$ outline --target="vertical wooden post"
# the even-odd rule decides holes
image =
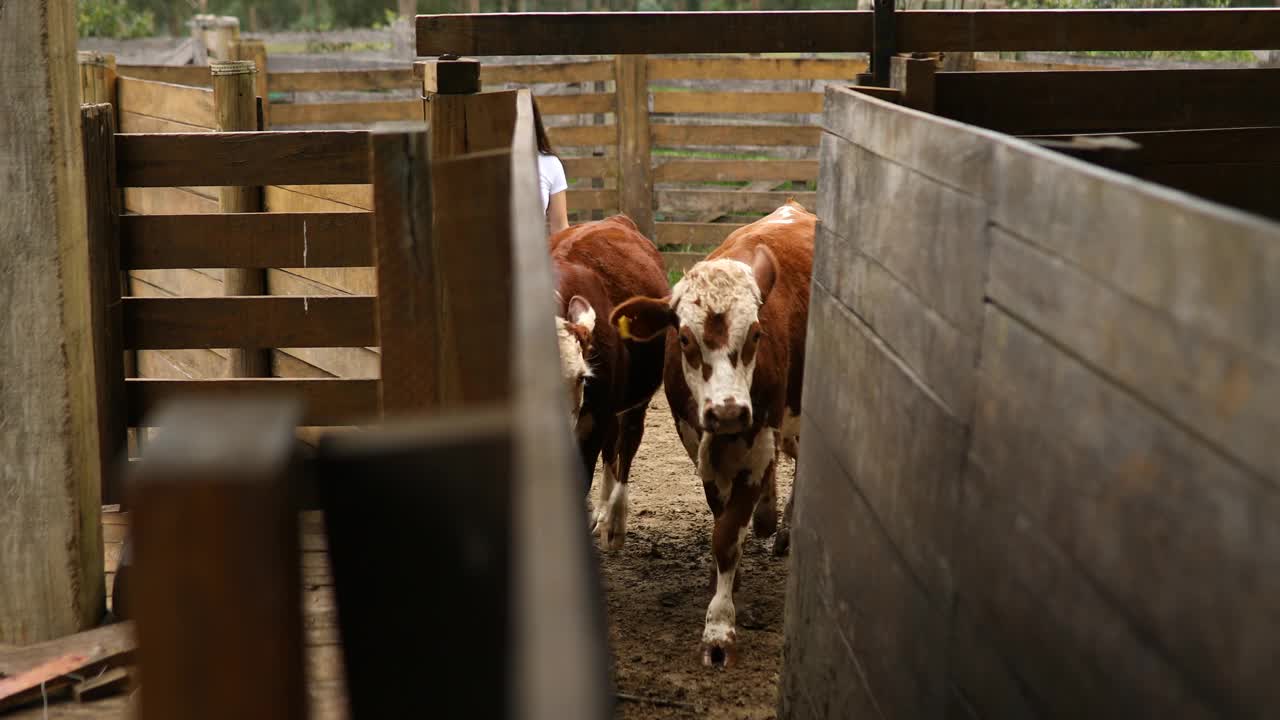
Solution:
[[[295,425],[301,416],[295,403],[263,399],[254,401],[186,401],[163,410],[154,418],[160,430],[148,448],[147,460],[130,468],[135,573],[130,582],[130,614],[136,616],[140,666],[147,688],[142,694],[142,719],[183,718],[194,720],[225,718],[300,720],[306,713],[302,644],[297,508],[293,492]]]
[[[216,121],[219,132],[258,130],[254,61],[228,61],[211,64]],[[254,348],[230,348],[227,370],[227,377],[270,377],[270,351]],[[223,294],[230,296],[252,296],[265,294],[265,273],[259,269],[229,269],[224,269]],[[220,187],[220,212],[261,212],[261,187]]]
[[[384,416],[412,413],[439,406],[441,390],[439,386],[437,348],[439,342],[437,287],[432,276],[435,266],[432,250],[432,209],[429,138],[425,125],[416,129],[394,130],[375,129],[370,136],[370,164],[375,218],[374,239],[378,289],[378,321],[381,355],[380,405]]]
[[[653,213],[653,188],[650,140],[647,70],[647,55],[617,55],[615,59],[615,73],[617,104],[616,120],[618,132],[618,189],[620,210],[634,220],[641,232],[651,239],[655,237]]]
[[[503,399],[510,388],[508,356],[511,300],[510,203],[510,155],[493,151],[510,148],[515,123],[518,92],[479,93],[479,62],[464,60],[425,61],[415,66],[422,75],[429,134],[377,133],[372,143],[382,376],[383,411],[388,414],[431,407],[453,407]],[[429,197],[430,221],[421,219],[418,208]]]
[[[80,77],[77,66],[74,3],[61,2],[7,2],[0,14],[0,126],[6,134],[23,127],[23,137],[0,146],[0,257],[5,280],[0,283],[0,338],[0,498],[0,644],[26,644],[60,637],[93,626],[105,610],[101,516],[101,456],[99,447],[85,207],[85,188],[80,117]]]
[[[82,106],[82,131],[86,185],[87,245],[89,260],[89,291],[96,394],[98,409],[97,423],[103,504],[121,503],[119,473],[127,457],[127,418],[125,386],[124,348],[121,312],[121,281],[119,233],[120,195],[116,182],[114,111],[109,103]]]
[[[874,0],[873,23],[873,49],[870,59],[870,70],[876,86],[884,87],[888,86],[890,70],[890,59],[896,51],[896,23],[895,0]]]
[[[239,21],[234,15],[212,18],[205,31],[207,54],[210,65],[216,62],[235,59],[232,53],[232,45],[239,40]]]
[[[256,70],[255,81],[255,92],[261,100],[262,108],[262,118],[261,129],[270,129],[269,77],[267,52],[263,41],[255,39],[236,40],[231,47],[232,59],[243,61],[252,61],[255,65]]]
[[[890,86],[900,91],[902,105],[926,112],[933,112],[935,107],[937,61],[932,58],[919,58],[893,57],[891,61],[890,74]]]

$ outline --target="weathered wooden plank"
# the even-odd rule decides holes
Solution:
[[[1073,265],[1047,255],[1021,239],[997,229],[993,231],[988,296],[1010,312],[1191,431],[1259,473],[1280,483],[1280,457],[1273,444],[1280,435],[1280,365],[1259,357],[1254,349],[1237,341],[1185,327],[1158,308],[1148,306],[1083,273]]]
[[[616,105],[616,95],[612,93],[582,93],[566,95],[545,95],[538,98],[539,109],[543,116],[570,114],[601,113],[607,113],[614,112]]]
[[[135,349],[222,348],[248,344],[254,347],[364,347],[378,344],[374,319],[375,299],[368,296],[270,297],[144,298],[124,298],[123,318],[126,347]]]
[[[330,103],[280,103],[273,105],[273,121],[276,126],[291,126],[325,124],[364,123],[403,121],[421,121],[423,117],[423,108],[421,100],[392,100],[387,101],[334,102]]]
[[[644,57],[619,54],[616,58],[616,93],[618,100],[617,116],[618,200],[619,210],[634,221],[641,234],[651,238],[654,232],[653,193],[653,174],[651,156],[647,66]]]
[[[1271,124],[1280,114],[1280,68],[1251,69],[1094,71],[945,73],[937,78],[937,113],[947,118],[1011,134],[1132,130],[1167,130]]]
[[[377,392],[378,381],[370,379],[296,379],[274,378],[170,380],[162,379],[130,378],[127,382],[130,412],[130,426],[140,426],[156,421],[151,412],[178,399],[189,401],[197,398],[222,400],[254,398],[299,398],[306,402],[298,423],[311,426],[354,425],[375,421],[378,415]]]
[[[185,188],[125,188],[123,192],[125,211],[142,214],[206,214],[218,212],[218,204],[216,199],[209,198]]]
[[[603,146],[617,144],[617,128],[613,125],[591,125],[589,126],[568,126],[550,127],[546,129],[550,142],[555,146]]]
[[[371,187],[366,185],[324,186],[288,185],[290,186],[268,186],[264,188],[264,205],[269,212],[352,212],[369,211],[372,207]]]
[[[723,92],[705,91],[677,92],[653,92],[653,111],[659,113],[708,113],[721,114],[822,113],[823,94],[810,92]]]
[[[1264,216],[1280,221],[1280,196],[1276,193],[1273,180],[1280,171],[1280,163],[1226,163],[1218,165],[1170,164],[1141,166],[1133,170],[1139,177],[1231,207]]]
[[[235,213],[195,217],[187,215],[125,216],[120,221],[122,264],[127,268],[247,267],[251,268],[372,266],[371,242],[372,216],[366,213],[274,213]]]
[[[464,154],[491,151],[507,151],[510,146],[517,90],[466,94],[435,94],[427,105],[429,116],[427,123],[433,130],[431,134],[431,158],[441,160]],[[556,142],[554,134],[551,142]]]
[[[781,181],[794,180],[817,181],[819,168],[817,160],[666,160],[654,168],[654,179],[659,182],[735,181],[748,180],[776,180]]]
[[[181,85],[205,87],[210,87],[212,82],[208,66],[141,65],[117,65],[117,71],[120,76]]]
[[[120,216],[121,194],[115,183],[115,135],[113,108],[108,104],[82,105],[82,142],[86,192],[87,239],[89,266],[88,276],[94,365],[93,384],[96,394],[96,414],[103,504],[119,503],[122,491],[119,469],[128,452],[125,419],[126,410],[123,385],[125,374],[120,302],[122,295]]]
[[[873,510],[915,581],[930,598],[946,599],[952,594],[952,580],[949,564],[952,522],[968,431],[961,419],[955,418],[865,323],[828,294],[828,290],[816,284],[810,310],[809,359],[805,375],[805,413],[824,420],[818,429],[859,492]],[[860,381],[849,384],[851,374]]]
[[[793,537],[793,558],[813,556],[807,573],[791,573],[786,614],[788,656],[783,671],[783,696],[819,695],[820,717],[941,717],[946,700],[949,595],[931,596],[905,564],[899,544],[885,532],[885,514],[896,510],[873,506],[842,458],[842,436],[830,436],[823,424],[841,422],[844,418],[810,414],[806,407],[797,483]],[[814,598],[794,611],[790,603],[801,594]]]
[[[872,49],[871,11],[808,11],[804,12],[717,12],[524,13],[520,15],[429,15],[417,17],[418,55],[435,55],[446,52],[473,55],[747,53],[804,52],[866,52]],[[901,52],[972,51],[1012,51],[1254,49],[1266,46],[1280,29],[1280,14],[1270,10],[1134,10],[914,11],[897,19],[897,50]]]
[[[1097,9],[1093,10],[976,10],[916,11],[898,18],[898,52],[1148,50],[1248,50],[1280,32],[1280,13],[1273,10],[1237,9]]]
[[[272,290],[270,294],[283,295],[330,295],[335,294],[358,295],[376,295],[376,272],[374,268],[291,268],[268,271]]]
[[[119,184],[124,187],[159,187],[189,185],[351,184],[368,183],[367,133],[360,131],[308,131],[304,132],[249,132],[194,134],[124,134],[117,137]]]
[[[377,321],[382,344],[382,379],[379,405],[384,417],[424,412],[439,405],[440,394],[437,345],[442,341],[440,289],[430,274],[435,271],[432,181],[426,127],[410,131],[376,131],[371,135],[370,160],[377,225],[373,243],[377,265]]]
[[[729,223],[684,223],[665,222],[656,224],[656,245],[686,245],[710,247],[718,246],[731,232],[743,226]]]
[[[997,134],[973,128],[929,114],[914,111],[852,89],[828,85],[822,126],[824,130],[884,158],[951,187],[981,198],[989,197],[991,192],[990,163]]]
[[[436,55],[446,52],[468,55],[570,55],[852,51],[867,50],[870,45],[870,13],[818,12],[796,13],[720,12],[713,14],[693,12],[562,13],[526,13],[520,18],[497,15],[419,15],[416,19],[418,55]]]
[[[169,407],[154,419],[165,428],[147,448],[147,461],[132,468],[133,521],[137,574],[131,598],[138,617],[139,659],[147,684],[141,700],[142,716],[211,718],[230,713],[242,718],[306,718],[303,670],[301,600],[297,567],[298,537],[295,492],[294,428],[301,413],[297,403],[272,399],[233,402],[204,399]]]
[[[824,136],[821,152],[822,177],[817,185],[823,189],[817,213],[821,222],[837,235],[853,241],[857,250],[886,269],[927,306],[962,331],[971,331],[980,325],[986,257],[985,227],[988,221],[987,207],[981,199],[962,193],[856,145],[829,134]]]
[[[270,90],[277,92],[356,91],[367,91],[397,89],[412,89],[420,86],[420,82],[411,69],[367,69],[359,70],[334,70],[271,72],[268,77]]]
[[[826,224],[819,224],[815,247],[813,279],[843,305],[862,318],[883,342],[935,393],[953,416],[964,419],[970,417],[974,396],[973,368],[976,364],[979,341],[977,329],[962,330],[941,316],[897,277],[874,259],[862,253],[854,243],[838,235]]]
[[[170,269],[161,270],[134,270],[129,273],[135,286],[131,294],[140,297],[161,297],[168,296],[201,297],[220,296],[224,295],[220,270]]]
[[[610,157],[599,157],[581,158],[561,157],[567,178],[571,179],[578,178],[612,178],[618,175],[618,164],[616,158]]]
[[[988,309],[981,358],[981,401],[974,422],[972,455],[990,481],[982,489],[997,501],[1018,510],[1017,527],[1039,527],[1053,550],[1036,553],[1071,567],[1071,577],[1030,584],[1027,596],[1098,594],[1090,612],[1066,601],[1053,613],[1035,612],[1036,623],[1055,623],[1057,643],[1018,654],[1029,662],[1044,654],[1094,661],[1111,676],[1105,693],[1080,693],[1056,671],[1035,683],[1053,707],[1071,707],[1083,701],[1168,715],[1248,714],[1244,709],[1271,706],[1280,690],[1257,671],[1273,657],[1268,638],[1280,630],[1272,599],[1280,592],[1280,578],[1266,570],[1280,559],[1280,490],[1233,464],[1125,390],[1084,365],[1002,310]],[[1015,548],[998,529],[984,553],[971,561],[975,571],[1002,566],[991,552],[997,544]],[[1107,619],[1127,633],[1099,648]],[[1025,584],[1038,578],[1025,565],[1009,579]],[[984,571],[968,587],[991,587],[992,573]],[[970,524],[989,526],[991,513],[979,511]],[[1137,655],[1119,674],[1112,671],[1124,655]]]
[[[170,120],[143,115],[121,110],[120,115],[120,124],[119,131],[125,133],[178,133],[213,132],[213,124],[201,125],[182,123]]]
[[[119,78],[117,86],[119,110],[130,113],[202,127],[215,127],[213,94],[211,89],[144,80],[126,76]]]
[[[665,267],[670,272],[674,272],[685,273],[697,263],[706,258],[706,252],[661,252]]]
[[[614,190],[581,190],[571,189],[566,192],[567,202],[569,210],[614,209],[619,208],[618,192]]]
[[[866,71],[867,63],[861,59],[799,58],[715,57],[711,58],[648,58],[649,74],[652,79],[754,80],[823,79],[852,81],[858,74]]]
[[[564,83],[606,81],[613,79],[614,63],[610,60],[523,64],[482,64],[481,69],[481,81],[485,84],[510,83],[532,84],[537,83]]]
[[[1274,362],[1280,360],[1280,314],[1270,310],[1280,306],[1280,287],[1273,279],[1280,275],[1280,230],[1274,223],[1096,168],[1020,142],[1001,141],[994,168],[996,200],[991,209],[993,221],[1051,253],[1075,264],[1088,274],[1153,307],[1160,308],[1187,327],[1211,336],[1226,338]]]
[[[79,103],[80,77],[76,65],[75,7],[70,4],[37,2],[6,5],[0,13],[0,131],[5,135],[0,186],[0,263],[5,279],[0,285],[5,339],[0,344],[0,417],[4,417],[0,443],[5,501],[0,503],[0,631],[0,644],[26,644],[72,633],[98,622],[103,604],[101,537],[96,520],[100,507],[100,461],[96,417],[88,249],[86,245],[85,187]]]
[[[774,126],[734,126],[653,124],[651,128],[654,145],[733,146],[817,146],[821,130],[815,127],[782,125]]]
[[[656,194],[658,208],[670,212],[699,212],[718,211],[726,213],[771,212],[792,199],[808,207],[815,206],[816,192],[776,192],[770,191],[756,192],[725,190],[659,190]]]

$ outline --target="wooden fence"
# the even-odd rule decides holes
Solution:
[[[799,463],[781,716],[990,717],[1053,716],[1261,716],[1280,699],[1267,677],[1280,588],[1265,570],[1280,561],[1280,468],[1271,441],[1280,431],[1280,314],[1274,274],[1280,265],[1280,225],[939,115],[1018,132],[1118,131],[1141,147],[1052,139],[1065,152],[1180,185],[1175,173],[1245,176],[1222,200],[1279,218],[1274,141],[1280,129],[1272,85],[1280,70],[942,74],[917,73],[898,57],[894,75],[924,83],[899,85],[899,99],[937,97],[936,116],[889,103],[853,89],[828,89],[806,378],[803,456]],[[1241,192],[1248,183],[1271,188],[1266,194]]]
[[[223,713],[279,717],[305,717],[296,559],[297,466],[287,444],[292,425],[350,425],[428,414],[435,420],[322,446],[316,485],[329,516],[352,709],[402,715],[417,698],[384,692],[388,676],[420,677],[424,662],[405,637],[438,638],[439,629],[428,622],[412,623],[378,649],[364,623],[383,623],[379,602],[418,605],[432,584],[421,574],[421,593],[382,594],[386,574],[365,582],[371,549],[414,527],[403,522],[374,523],[344,512],[356,502],[388,512],[429,514],[445,505],[423,506],[422,484],[388,450],[388,438],[429,468],[445,496],[451,488],[472,487],[473,509],[496,553],[485,580],[504,593],[490,603],[512,622],[492,624],[489,641],[476,646],[477,660],[504,644],[501,686],[485,703],[523,717],[602,717],[607,714],[603,616],[580,516],[581,471],[567,425],[545,420],[565,415],[553,326],[552,280],[541,227],[531,99],[527,92],[478,93],[476,88],[437,97],[431,145],[423,128],[360,131],[115,134],[115,109],[103,103],[83,107],[99,428],[109,485],[118,485],[126,425],[164,424],[168,429],[132,469],[139,580],[129,596],[137,621],[148,688],[142,707],[143,717]],[[381,347],[378,378],[266,378],[127,378],[120,362],[125,350],[168,352],[243,347],[302,349]],[[364,269],[373,272],[376,295],[210,296],[128,295],[121,288],[121,271],[158,272],[203,267]],[[121,214],[122,189],[208,186],[277,187],[285,198],[324,200],[318,188],[361,188],[368,211]],[[222,662],[250,645],[263,651],[251,660]],[[459,122],[468,115],[489,117],[487,125]],[[239,528],[236,542],[222,536],[227,526]],[[203,580],[190,582],[192,566],[202,568]]]

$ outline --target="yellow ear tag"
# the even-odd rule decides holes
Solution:
[[[619,317],[617,324],[620,335],[623,339],[629,340],[632,339],[629,327],[631,319],[624,315]]]

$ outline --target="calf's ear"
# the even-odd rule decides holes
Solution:
[[[677,323],[676,315],[669,305],[669,298],[658,299],[641,297],[636,297],[628,300],[617,307],[610,316],[610,323],[616,327],[622,338],[639,341],[647,341],[657,336],[670,327],[674,327]]]
[[[569,301],[567,309],[567,320],[571,323],[585,327],[588,333],[593,332],[596,319],[596,314],[590,303],[580,296],[574,295]]]
[[[764,245],[760,245],[755,248],[752,264],[752,271],[760,292],[762,303],[766,300],[775,282],[777,273],[777,261],[772,251]]]

